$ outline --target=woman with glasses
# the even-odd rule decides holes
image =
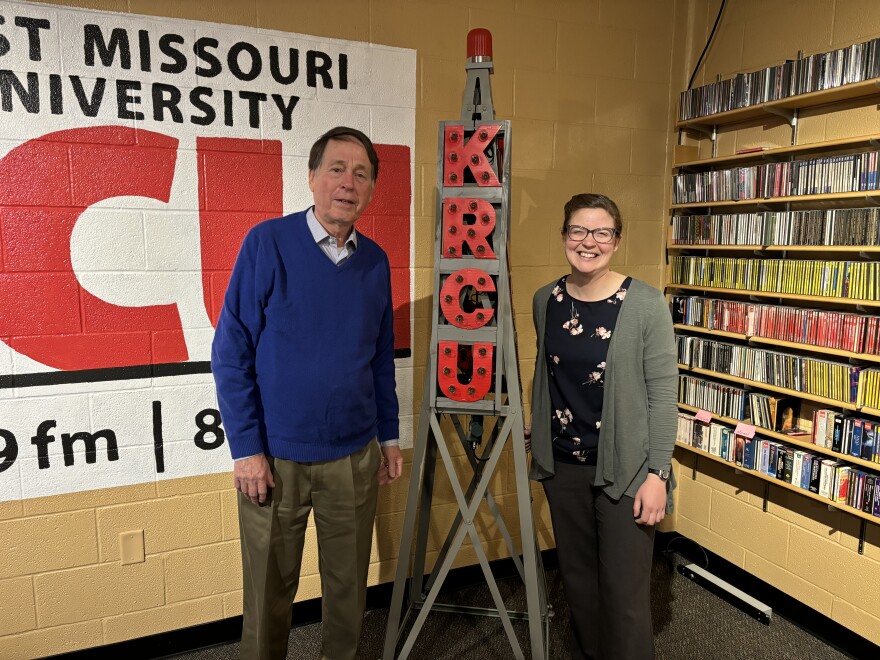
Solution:
[[[542,481],[550,508],[560,570],[570,615],[569,649],[572,658],[653,659],[653,638],[650,605],[650,580],[654,527],[670,508],[670,473],[677,423],[677,366],[672,323],[664,295],[642,281],[611,270],[611,259],[621,243],[622,219],[616,203],[600,194],[577,194],[565,204],[562,242],[571,273],[536,291],[533,306],[538,348],[533,388],[531,429],[526,429],[532,452],[531,477]]]

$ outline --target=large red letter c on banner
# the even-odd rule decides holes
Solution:
[[[129,127],[107,126],[54,132],[19,145],[0,160],[0,226],[4,257],[0,267],[0,337],[18,352],[38,362],[64,371],[185,361],[188,356],[177,306],[124,307],[108,303],[87,292],[79,283],[71,265],[70,238],[78,218],[90,205],[117,196],[140,196],[168,202],[177,156],[178,140],[158,133]]]

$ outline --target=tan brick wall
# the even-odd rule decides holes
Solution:
[[[694,455],[677,449],[680,485],[675,529],[681,533],[875,643],[880,643],[880,620],[876,586],[880,581],[880,524],[867,522],[864,555],[857,554],[860,519],[779,487],[771,486],[767,513],[762,512],[764,482],[709,460],[699,460],[695,481],[693,477]],[[796,57],[799,50],[809,55],[880,36],[880,3],[857,0],[811,0],[794,4],[783,0],[764,0],[760,2],[729,2],[713,45],[693,84],[699,85],[740,72],[751,71]],[[803,112],[798,129],[798,144],[876,133],[879,115],[876,104],[853,104]],[[686,62],[678,88],[672,90],[673,104],[684,87],[714,22],[720,3],[716,0],[692,3],[676,19],[676,56]],[[771,119],[741,125],[718,134],[718,155],[727,155],[751,145],[790,145],[791,131],[787,125]],[[699,142],[701,157],[711,156],[709,140]]]
[[[615,257],[615,268],[661,285],[673,105],[691,48],[674,42],[673,34],[705,19],[710,12],[701,3],[676,0],[357,0],[280,2],[275,0],[66,0],[60,5],[230,23],[417,49],[417,96],[415,170],[415,401],[418,406],[427,362],[431,308],[437,136],[437,122],[458,117],[464,81],[465,38],[470,27],[490,28],[495,44],[493,91],[497,116],[512,119],[513,156],[511,260],[524,383],[529,393],[534,354],[530,307],[533,290],[567,271],[559,239],[562,205],[572,194],[591,190],[609,194],[618,200],[625,219],[625,244]],[[100,645],[240,614],[241,583],[235,498],[228,473],[0,504],[0,658],[34,657]],[[393,580],[410,466],[401,480],[381,493],[370,584]],[[457,510],[445,475],[438,480],[429,566]],[[492,489],[511,529],[518,530],[512,460],[503,456]],[[307,542],[298,600],[320,596],[313,528]],[[119,533],[143,530],[145,562],[121,565]],[[539,487],[533,489],[540,546],[553,545],[549,515]],[[491,559],[508,554],[493,522],[481,515],[478,523]],[[454,565],[459,566],[477,561],[468,539]],[[847,621],[863,621],[860,610],[840,610]],[[457,464],[466,463],[456,447]],[[725,538],[707,529],[708,538]]]
[[[322,3],[234,2],[193,3],[170,0],[93,0],[58,4],[241,24],[414,48],[418,51],[418,99],[415,160],[416,266],[416,403],[420,400],[430,307],[437,121],[457,117],[463,82],[464,35],[472,27],[489,27],[495,40],[494,95],[498,116],[513,119],[514,166],[511,258],[524,379],[528,393],[535,338],[528,311],[532,290],[566,270],[557,235],[562,203],[573,193],[593,189],[616,197],[628,223],[624,247],[616,254],[615,267],[661,285],[662,247],[666,223],[670,129],[678,92],[684,87],[716,14],[719,0],[607,0],[402,2],[355,0],[334,3],[332,13]],[[0,504],[0,612],[0,657],[32,657],[103,644],[235,615],[241,610],[235,499],[226,474]],[[874,641],[880,640],[877,593],[864,585],[880,583],[880,530],[869,524],[865,554],[858,556],[858,521],[782,489],[772,488],[768,513],[761,512],[762,483],[704,460],[692,480],[693,456],[680,456],[677,530]],[[732,2],[695,84],[791,58],[799,50],[815,52],[880,35],[880,8],[871,0],[812,0],[793,10],[790,1]],[[377,521],[371,583],[390,580],[394,574],[409,468],[401,481],[383,493]],[[803,116],[801,143],[876,131],[876,108],[862,106]],[[788,143],[788,128],[757,124],[722,135],[718,148],[722,155],[757,141]],[[504,459],[492,488],[513,529],[517,528],[512,461]],[[119,532],[142,529],[147,558],[143,564],[119,565]],[[319,596],[314,540],[308,542],[299,599]],[[456,515],[448,485],[440,483],[433,515],[440,528]],[[537,489],[536,517],[542,547],[552,546],[548,510]],[[491,557],[506,555],[493,524],[480,519]],[[467,543],[455,565],[475,562]]]

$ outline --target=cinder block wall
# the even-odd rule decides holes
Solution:
[[[512,244],[513,286],[523,379],[529,392],[534,354],[530,306],[533,290],[567,271],[559,238],[562,205],[575,192],[600,191],[618,200],[625,218],[624,242],[616,257],[616,268],[661,286],[673,103],[683,69],[689,69],[693,49],[674,44],[673,35],[690,40],[696,2],[665,0],[359,0],[279,2],[275,0],[219,0],[208,2],[165,0],[71,0],[60,5],[243,25],[416,49],[417,55],[415,186],[414,402],[420,402],[429,342],[438,121],[458,117],[464,80],[465,36],[472,27],[489,27],[494,37],[496,74],[492,80],[497,116],[513,120]],[[115,642],[237,615],[241,596],[236,504],[230,473],[0,503],[0,658],[36,657]],[[370,584],[393,580],[410,466],[401,481],[381,494]],[[506,456],[492,487],[500,507],[515,530],[512,463]],[[431,537],[435,553],[456,511],[449,486],[440,481],[435,498],[434,518],[440,529]],[[143,529],[146,555],[144,563],[120,564],[119,532]],[[307,541],[299,600],[320,596],[314,536]],[[486,522],[480,527],[493,558],[506,555],[494,526]],[[542,546],[552,545],[547,511],[539,496],[538,523]],[[475,557],[465,549],[457,564],[472,563]]]
[[[860,520],[789,491],[771,485],[768,512],[762,512],[764,482],[714,462],[702,460],[694,477],[694,454],[677,449],[679,485],[676,530],[746,570],[875,643],[880,643],[880,525],[867,523],[864,555],[857,554]],[[700,85],[740,72],[752,71],[797,57],[798,50],[808,54],[823,52],[880,36],[880,6],[876,2],[852,0],[805,0],[795,3],[779,0],[755,2],[729,2],[709,54],[694,83]],[[880,117],[876,104],[860,103],[801,113],[798,144],[877,133]],[[740,149],[761,144],[789,145],[791,135],[789,127],[772,121],[745,125],[719,134],[718,155],[729,155]],[[689,9],[693,38],[679,43],[690,43],[698,57],[716,17],[721,2],[694,3]],[[673,95],[685,88],[694,64],[675,73]],[[701,141],[701,157],[711,156],[708,140]],[[684,23],[676,25],[681,35],[689,29]]]

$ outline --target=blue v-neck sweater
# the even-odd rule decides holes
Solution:
[[[357,249],[349,259],[337,266],[324,254],[309,231],[305,211],[258,224],[246,235],[234,268],[216,330],[212,350],[212,364],[221,414],[234,459],[264,452],[271,456],[298,461],[334,460],[356,452],[375,436],[381,441],[398,438],[398,405],[395,389],[393,318],[389,262],[379,245],[360,234]]]

